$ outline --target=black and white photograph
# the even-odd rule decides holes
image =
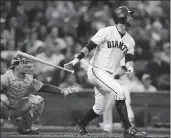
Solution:
[[[0,134],[0,138],[170,138],[170,11],[170,0],[0,0],[0,60],[1,64],[0,69],[1,78],[0,101],[0,123],[1,127]]]

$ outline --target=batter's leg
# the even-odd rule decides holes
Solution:
[[[87,133],[85,128],[89,122],[93,120],[102,114],[103,114],[104,110],[105,101],[104,100],[104,95],[100,93],[96,87],[94,88],[95,92],[95,103],[93,107],[93,108],[90,109],[85,116],[79,123],[78,121],[77,130],[82,134],[83,134]]]
[[[115,99],[111,97],[114,95],[107,94],[105,97],[105,101],[107,101],[106,105],[105,106],[103,117],[102,129],[106,132],[111,133],[112,132],[113,118],[113,114],[112,110],[113,112],[113,108],[115,101]]]
[[[134,113],[131,106],[131,100],[130,91],[127,89],[123,89],[125,90],[126,102],[125,100],[126,104],[128,113],[128,117],[130,122],[132,126],[135,126],[134,115]]]
[[[99,92],[98,92],[97,88],[94,88],[95,92],[95,104],[94,104],[93,108],[90,109],[86,115],[80,122],[81,125],[85,126],[91,121],[97,117],[102,114],[103,110],[102,112],[103,108],[104,96]]]
[[[92,68],[91,71],[92,71],[92,75],[93,77],[90,76],[90,77],[92,81],[92,83],[100,88],[102,88],[104,91],[105,93],[105,90],[108,91],[109,94],[116,96],[115,98],[116,100],[116,108],[121,120],[123,123],[125,129],[127,129],[131,127],[131,125],[128,118],[127,108],[126,106],[125,99],[126,99],[124,90],[122,86],[115,80],[114,80],[112,76],[104,71],[101,70],[97,68]]]
[[[100,115],[102,115],[104,113],[104,109],[108,109],[108,106],[111,105],[111,100],[107,100],[108,104],[106,102],[104,99],[104,97],[107,93],[108,94],[112,95],[111,99],[112,97],[113,101],[117,93],[110,87],[110,83],[111,85],[113,81],[114,80],[112,76],[107,73],[107,72],[97,68],[92,68],[91,66],[88,70],[88,78],[91,84],[94,85],[95,89],[95,103],[92,109],[90,109],[86,116],[78,123],[77,127],[79,132],[82,134],[86,133],[85,128],[86,125],[91,121]]]

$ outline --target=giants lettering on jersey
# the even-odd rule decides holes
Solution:
[[[128,50],[128,48],[125,44],[124,46],[124,43],[116,41],[108,41],[107,43],[107,47],[110,48],[119,48],[122,52],[123,50],[123,54],[126,54]]]

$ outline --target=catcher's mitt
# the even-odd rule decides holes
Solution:
[[[61,92],[64,96],[66,96],[73,93],[77,93],[77,92],[81,91],[81,89],[75,86],[70,86],[68,87],[63,89]]]

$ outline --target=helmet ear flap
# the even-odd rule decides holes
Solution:
[[[116,14],[115,15],[115,11],[112,11],[112,17],[116,25],[117,23],[118,25],[118,18]]]
[[[124,17],[118,18],[114,12],[112,16],[112,17],[115,23],[115,24],[122,23],[120,24],[125,24],[125,23],[127,19],[127,17]]]

